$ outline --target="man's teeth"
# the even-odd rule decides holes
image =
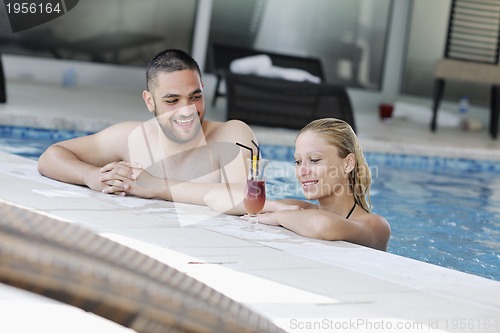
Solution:
[[[193,121],[192,117],[191,119],[181,120],[177,120],[176,122],[180,124],[185,124],[189,123]]]
[[[307,182],[303,182],[304,187],[305,186],[309,186],[317,183],[317,181],[309,181]]]

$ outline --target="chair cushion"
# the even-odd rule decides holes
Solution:
[[[493,85],[500,85],[500,66],[496,64],[489,64],[449,59],[440,59],[436,64],[434,76],[436,78],[481,83]]]

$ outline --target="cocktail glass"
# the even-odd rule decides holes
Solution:
[[[247,160],[248,170],[247,184],[246,184],[244,200],[244,206],[247,213],[250,217],[250,222],[254,225],[258,222],[257,218],[257,214],[261,213],[264,207],[266,201],[265,170],[269,160],[263,159]]]

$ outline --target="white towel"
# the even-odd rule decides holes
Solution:
[[[276,78],[280,78],[286,80],[299,82],[303,82],[305,81],[315,83],[320,83],[321,79],[315,76],[304,70],[293,68],[287,68],[272,66],[267,72],[259,75]]]
[[[230,65],[231,72],[239,74],[253,74],[265,77],[274,78],[278,78],[291,81],[301,82],[305,81],[315,83],[320,83],[321,81],[320,77],[315,76],[304,70],[293,68],[288,68],[273,66],[271,58],[267,55],[263,54],[233,60]]]
[[[256,74],[265,72],[272,67],[272,59],[267,55],[263,54],[261,55],[257,55],[233,60],[230,64],[230,71],[239,74]]]

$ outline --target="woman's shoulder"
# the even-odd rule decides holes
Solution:
[[[385,230],[390,232],[390,226],[388,222],[383,216],[373,213],[363,212],[366,213],[356,219],[359,221],[361,221],[365,223],[370,224],[370,226],[381,230]]]
[[[377,240],[378,246],[375,248],[386,248],[391,234],[391,230],[390,225],[386,219],[382,216],[377,214],[372,213],[368,213],[361,218],[368,227],[371,233]]]

